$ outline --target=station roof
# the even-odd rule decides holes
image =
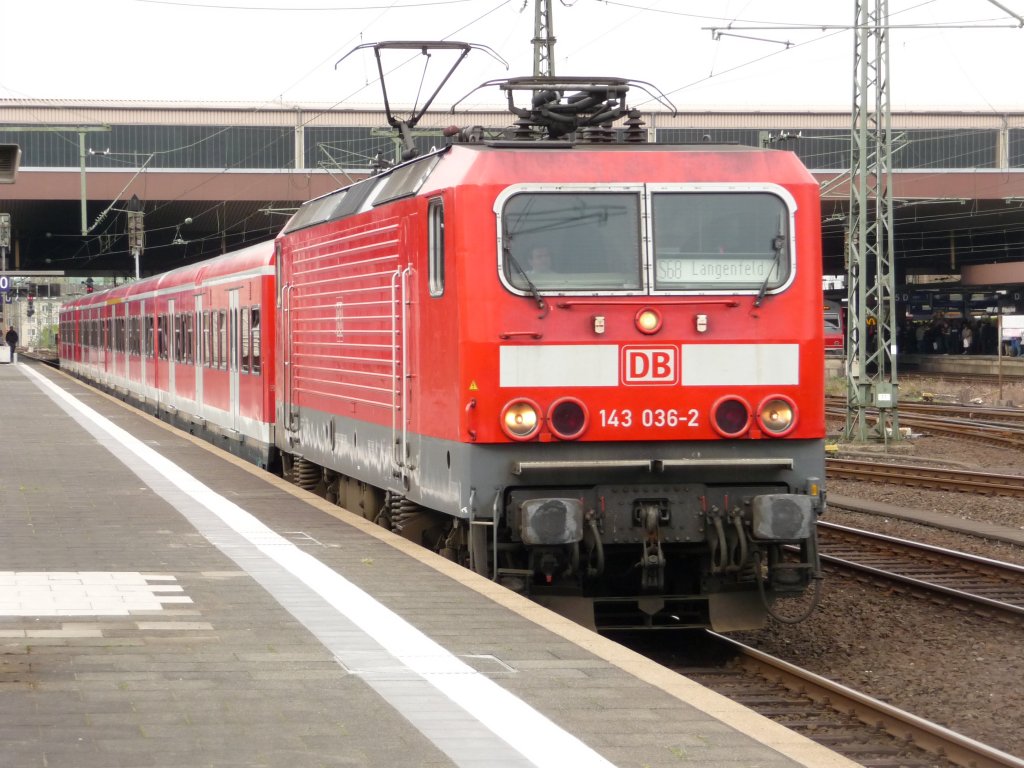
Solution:
[[[143,274],[156,273],[274,236],[300,203],[366,176],[377,155],[390,157],[395,145],[384,112],[373,105],[260,104],[236,103],[39,100],[0,100],[0,142],[21,146],[21,167],[14,184],[0,184],[0,211],[12,215],[12,244],[7,267],[25,270],[62,270],[70,275],[132,274],[135,266],[128,249],[126,211],[134,195],[144,213],[146,240],[141,262]],[[964,266],[1024,261],[1024,111],[939,109],[893,112],[894,262],[899,275],[959,273]],[[682,113],[642,112],[645,124],[659,142],[713,141],[768,145],[797,152],[822,184],[824,272],[842,274],[844,237],[848,207],[851,122],[849,113],[833,110],[758,107],[699,110]],[[451,124],[507,127],[512,118],[501,109],[471,109],[425,115],[416,142],[425,149],[443,142],[439,129]]]

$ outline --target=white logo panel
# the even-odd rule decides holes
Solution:
[[[500,351],[500,387],[591,387],[616,386],[619,380],[618,373],[619,348],[615,345],[539,345],[535,346],[501,346]]]
[[[683,345],[681,354],[682,386],[740,386],[749,385],[785,386],[799,384],[799,346],[795,344],[702,344],[700,345]]]

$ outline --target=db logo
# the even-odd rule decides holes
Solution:
[[[674,384],[678,381],[677,361],[677,349],[673,347],[624,347],[622,352],[623,372],[623,384]]]

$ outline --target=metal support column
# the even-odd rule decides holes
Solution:
[[[552,11],[552,0],[535,0],[535,26],[533,42],[534,52],[534,63],[533,76],[538,77],[555,75],[554,54],[555,40]]]
[[[893,229],[891,175],[892,140],[888,58],[888,0],[856,0],[856,23],[847,281],[848,303],[847,346],[847,414],[844,438],[862,442],[872,439],[899,441],[897,401],[895,296],[893,268]],[[878,411],[876,423],[869,424],[869,409]],[[873,212],[868,211],[873,198]]]

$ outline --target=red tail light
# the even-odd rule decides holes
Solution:
[[[576,439],[584,433],[588,424],[588,413],[586,407],[578,399],[566,397],[554,402],[548,411],[548,422],[552,433],[557,437],[564,440]]]
[[[748,431],[751,423],[751,410],[749,404],[742,399],[734,396],[725,396],[716,401],[712,408],[712,424],[716,432],[724,437],[731,438],[740,437]]]

